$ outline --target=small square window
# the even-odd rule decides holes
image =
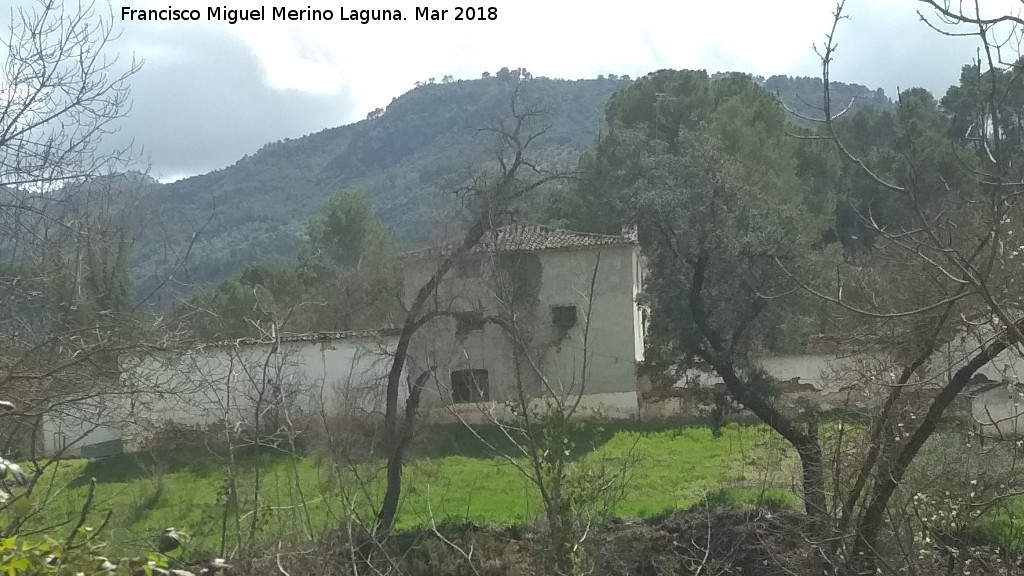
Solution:
[[[577,307],[574,305],[551,306],[552,323],[557,330],[563,334],[567,332],[571,329],[576,326],[578,320],[577,313]]]
[[[483,331],[485,324],[483,314],[478,311],[468,311],[466,312],[460,312],[455,314],[456,322],[456,337],[462,337],[472,332]]]
[[[490,400],[489,390],[488,371],[484,369],[464,369],[451,372],[451,391],[453,403],[470,403]]]

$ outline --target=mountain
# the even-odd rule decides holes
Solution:
[[[524,104],[545,112],[548,129],[533,145],[534,156],[550,166],[575,167],[581,154],[594,144],[604,124],[604,109],[611,94],[631,84],[627,76],[572,81],[542,78],[520,83],[522,71],[503,70],[495,76],[475,80],[424,84],[393,100],[386,110],[373,112],[363,121],[265,145],[257,152],[223,169],[168,184],[148,186],[137,207],[145,219],[136,252],[133,275],[139,292],[145,294],[163,279],[189,248],[187,275],[178,271],[174,276],[191,285],[211,282],[235,275],[251,262],[290,261],[296,254],[308,219],[319,211],[330,194],[344,188],[360,189],[368,195],[382,220],[393,228],[402,243],[413,246],[431,238],[433,222],[441,214],[450,215],[459,201],[447,192],[464,180],[470,169],[491,157],[494,134],[480,131],[507,117],[512,93],[519,87]],[[761,82],[798,112],[813,92],[813,80],[777,76]],[[834,91],[859,95],[857,105],[891,105],[883,92],[837,82]],[[185,284],[170,293],[190,289]]]

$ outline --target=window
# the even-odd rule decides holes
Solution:
[[[559,332],[564,334],[577,325],[577,307],[574,305],[561,305],[559,306],[552,306],[551,310],[552,316],[552,323]]]
[[[459,260],[456,265],[456,275],[460,278],[474,278],[482,276],[482,263],[480,259],[476,258],[469,258],[467,259]]]
[[[553,328],[553,344],[560,352],[562,343],[567,337],[571,329],[577,325],[577,307],[574,305],[560,305],[551,307],[552,322]]]
[[[483,331],[485,323],[483,314],[478,311],[468,311],[466,312],[459,312],[455,313],[456,325],[456,336],[461,338],[472,332]]]
[[[490,400],[488,378],[488,371],[483,369],[464,369],[451,372],[451,390],[453,403],[469,403]]]

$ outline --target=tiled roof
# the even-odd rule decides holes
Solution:
[[[320,332],[297,334],[282,334],[279,340],[281,343],[302,342],[327,342],[340,340],[367,339],[395,336],[401,332],[398,328],[385,328],[357,331],[329,332]],[[197,348],[211,348],[234,347],[274,344],[274,340],[270,339],[246,338],[199,344]]]
[[[562,249],[638,245],[635,235],[608,235],[578,232],[530,223],[514,223],[487,232],[478,244],[470,252],[476,254],[503,252],[529,252]],[[457,245],[453,243],[446,246],[442,249],[431,248],[407,253],[411,256],[444,253],[451,251]]]

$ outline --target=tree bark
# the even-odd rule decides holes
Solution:
[[[445,256],[429,280],[418,291],[404,322],[387,380],[385,412],[385,440],[389,455],[387,485],[374,532],[378,538],[386,536],[393,526],[400,496],[405,443],[398,427],[398,399],[402,376],[407,360],[412,336],[433,316],[425,313],[428,300],[436,290],[454,263],[470,252],[489,230],[493,230],[508,213],[508,209],[515,201],[549,182],[565,178],[565,174],[540,171],[525,155],[530,145],[547,131],[547,127],[530,132],[530,121],[541,114],[535,111],[519,109],[519,90],[517,86],[510,101],[513,126],[502,125],[490,130],[498,135],[503,147],[496,157],[501,172],[493,183],[480,187],[472,186],[461,191],[486,203],[456,248]],[[521,180],[519,170],[526,170],[535,175],[533,179]],[[407,405],[406,421],[412,423],[416,412]],[[414,396],[410,390],[410,403]],[[418,390],[415,398],[418,404]]]
[[[801,461],[805,508],[809,517],[823,517],[827,512],[824,488],[824,477],[822,453],[814,424],[810,425],[806,432],[771,403],[768,398],[758,390],[760,384],[768,384],[771,377],[759,370],[744,377],[739,374],[733,355],[733,346],[727,346],[708,320],[702,297],[703,287],[710,259],[709,253],[703,252],[695,262],[688,304],[696,327],[707,343],[707,349],[698,350],[698,356],[710,365],[723,380],[729,394],[790,443],[798,453]],[[743,336],[739,327],[749,327],[755,318],[748,317],[741,320],[733,336],[733,343]],[[754,306],[749,313],[756,316],[762,308]]]
[[[379,513],[375,536],[379,539],[387,535],[394,523],[397,512],[401,489],[402,473],[405,452],[412,437],[416,414],[419,407],[421,392],[432,372],[428,370],[421,373],[411,387],[409,396],[407,400],[404,420],[399,438],[393,447],[387,463],[387,482],[385,494],[381,509]]]
[[[975,355],[963,366],[957,370],[932,403],[927,413],[908,441],[896,454],[892,465],[887,474],[879,474],[875,479],[873,489],[857,527],[852,556],[857,574],[874,574],[877,567],[876,550],[885,522],[885,513],[887,505],[916,455],[935,431],[945,412],[967,385],[976,372],[994,359],[1011,345],[1004,332],[1002,337],[992,342]],[[1013,326],[1016,331],[1024,329],[1024,319]]]

